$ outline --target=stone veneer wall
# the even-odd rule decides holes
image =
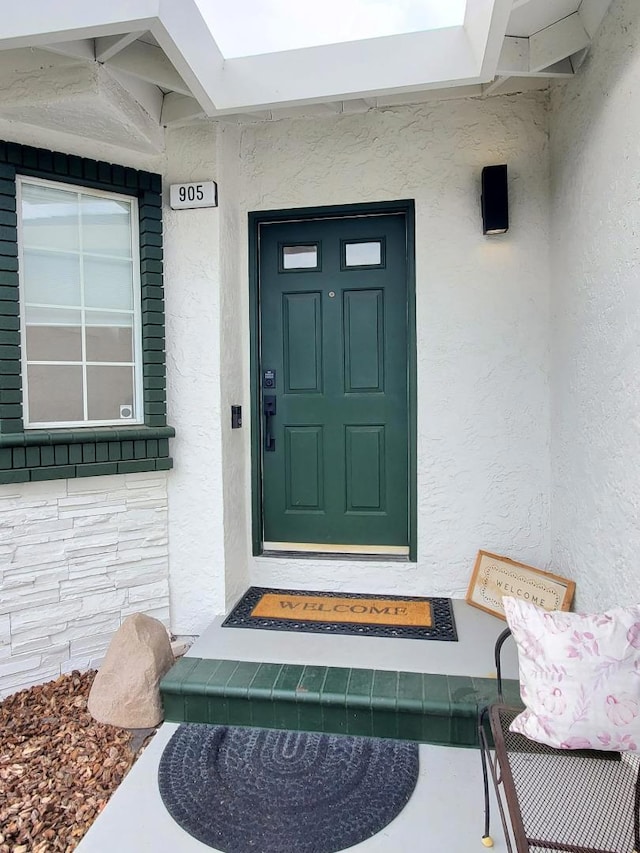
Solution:
[[[169,608],[166,474],[144,473],[23,484],[0,487],[0,698],[22,688],[57,677],[64,672],[96,666],[102,658],[112,635],[127,615],[141,610],[169,625]]]

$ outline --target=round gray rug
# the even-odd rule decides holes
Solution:
[[[415,788],[419,771],[418,745],[400,741],[194,724],[181,725],[165,748],[159,767],[159,789],[167,810],[185,831],[205,844],[227,853],[335,853],[365,840],[380,831],[401,812]]]

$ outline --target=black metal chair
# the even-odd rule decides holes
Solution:
[[[572,853],[640,853],[639,815],[640,807],[640,777],[639,758],[636,754],[586,750],[562,750],[552,748],[508,731],[512,721],[522,709],[504,705],[502,685],[501,650],[511,631],[507,629],[499,635],[495,648],[495,659],[498,682],[498,702],[482,710],[479,717],[479,735],[483,774],[485,806],[485,823],[482,841],[486,847],[493,847],[490,831],[489,776],[493,782],[508,853],[535,853],[548,850]]]

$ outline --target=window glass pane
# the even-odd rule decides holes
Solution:
[[[124,258],[131,257],[131,204],[127,201],[83,195],[81,200],[82,222],[82,244],[84,252],[112,255]]]
[[[115,312],[87,309],[85,313],[85,324],[88,326],[112,326],[133,327],[134,312]]]
[[[26,365],[24,376],[25,416],[28,426],[104,423],[137,420],[136,382],[142,376],[137,360],[137,327],[139,310],[135,289],[138,285],[134,262],[135,201],[127,197],[95,195],[91,189],[41,184],[24,177],[21,181],[20,234],[21,238],[20,287],[24,307],[22,336]]]
[[[371,241],[369,242],[354,242],[345,244],[345,262],[346,266],[369,266],[380,265],[382,260],[381,251],[381,241]]]
[[[134,395],[133,368],[129,367],[95,366],[87,366],[87,377],[88,416],[90,420],[116,420],[121,418],[120,406],[132,407]]]
[[[27,359],[31,361],[82,361],[82,331],[80,321],[76,326],[54,325],[27,325],[26,346]]]
[[[86,355],[87,361],[126,362],[133,362],[133,344],[132,327],[87,326],[86,331]]]
[[[61,190],[47,186],[22,183],[22,236],[25,247],[48,248],[63,250],[79,250],[79,240],[78,192]]]
[[[303,246],[300,245],[296,246],[284,246],[282,252],[282,266],[284,270],[294,269],[317,268],[318,264],[318,249],[317,245],[313,245]]]
[[[83,260],[84,268],[84,294],[86,307],[103,308],[132,309],[133,305],[133,275],[132,262],[85,256]]]
[[[27,369],[29,421],[33,423],[58,423],[83,421],[82,367],[74,365],[29,365]]]
[[[72,326],[81,323],[81,311],[73,309],[41,307],[37,306],[27,306],[25,312],[27,325],[63,325]]]
[[[23,277],[26,300],[32,303],[79,306],[81,302],[80,273],[79,255],[47,252],[38,252],[31,250],[25,250],[24,255]]]

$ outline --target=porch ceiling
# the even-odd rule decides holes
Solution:
[[[101,4],[70,0],[53,4],[48,0],[22,0],[5,19],[0,44],[0,77],[38,73],[59,73],[60,67],[80,66],[118,88],[157,126],[179,124],[206,117],[249,115],[262,118],[298,112],[363,112],[372,107],[449,97],[467,96],[545,87],[550,77],[571,77],[576,73],[610,4],[610,0],[468,0],[464,25],[229,59],[224,58],[215,40],[215,21],[203,15],[204,0],[117,0]],[[145,144],[157,147],[149,128],[145,127]],[[12,119],[20,108],[19,100],[12,105]],[[0,103],[0,119],[10,108]]]

